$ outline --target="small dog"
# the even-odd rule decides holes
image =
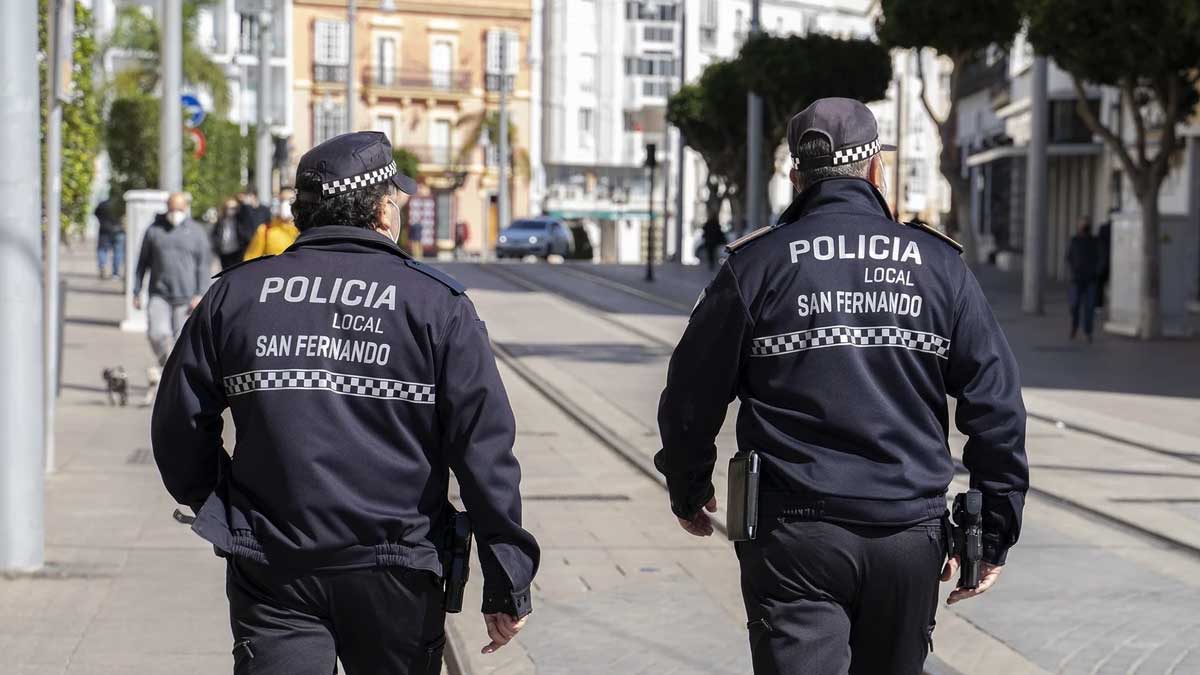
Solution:
[[[128,399],[128,381],[126,373],[123,367],[118,365],[112,368],[105,368],[101,374],[106,383],[108,400],[111,405],[116,405],[119,399],[119,405],[123,407],[127,405]]]

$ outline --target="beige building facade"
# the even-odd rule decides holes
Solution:
[[[292,28],[295,78],[292,84],[294,119],[293,151],[296,156],[327,139],[351,129],[387,132],[394,146],[415,154],[419,162],[421,194],[410,200],[408,220],[427,255],[452,249],[456,222],[467,223],[468,237],[463,248],[472,253],[493,246],[498,228],[499,161],[495,133],[488,133],[486,120],[498,112],[501,86],[507,80],[513,168],[510,189],[512,218],[529,213],[529,146],[533,133],[530,116],[533,83],[528,52],[531,36],[531,0],[456,0],[452,2],[358,0],[351,42],[346,0],[294,0]],[[357,85],[352,121],[347,106],[347,81],[352,75]],[[507,38],[507,59],[500,43]]]

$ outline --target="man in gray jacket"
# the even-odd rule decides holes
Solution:
[[[189,217],[189,197],[184,193],[172,193],[167,200],[168,212],[159,215],[147,230],[143,238],[133,282],[134,306],[140,309],[142,305],[141,293],[145,275],[149,271],[148,301],[146,305],[149,340],[160,365],[164,365],[190,311],[197,305],[208,286],[210,278],[210,246],[204,229]]]

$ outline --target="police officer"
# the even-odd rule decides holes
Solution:
[[[285,253],[237,265],[222,272],[191,317],[166,366],[152,422],[153,451],[165,485],[175,500],[196,510],[194,530],[225,556],[236,674],[333,674],[337,657],[348,673],[440,673],[444,640],[440,549],[452,508],[447,499],[449,471],[454,472],[476,533],[484,583],[483,611],[493,652],[517,634],[530,610],[530,586],[539,561],[539,546],[521,526],[520,469],[513,454],[514,418],[482,324],[459,282],[412,259],[397,246],[402,208],[416,183],[397,171],[389,141],[383,133],[363,132],[341,135],[313,148],[298,162],[294,216],[302,235]],[[222,446],[222,411],[229,407],[236,430],[236,445],[231,458]]]
[[[976,591],[953,591],[950,603],[985,591],[994,584],[1017,537],[1028,476],[1025,454],[1025,417],[1016,362],[978,284],[953,241],[927,227],[896,223],[882,194],[883,175],[876,121],[867,107],[855,100],[831,98],[817,101],[790,120],[791,180],[799,193],[774,227],[759,230],[728,246],[730,255],[702,296],[673,355],[659,411],[663,449],[656,460],[668,483],[672,509],[686,531],[702,537],[713,532],[707,513],[717,509],[711,477],[716,458],[714,440],[731,399],[740,398],[737,437],[739,452],[757,451],[761,459],[759,520],[756,538],[737,544],[755,673],[919,673],[931,644],[939,580],[952,578],[958,561],[946,559],[945,494],[956,469],[948,448],[947,394],[957,399],[956,425],[968,438],[963,455],[972,486],[984,494],[984,580]]]

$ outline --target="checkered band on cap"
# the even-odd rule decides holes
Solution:
[[[760,337],[753,339],[750,357],[768,357],[830,347],[872,348],[876,347],[897,348],[930,354],[947,360],[951,342],[948,338],[936,334],[890,326],[859,327],[839,325],[812,329],[779,335]]]
[[[322,183],[322,195],[327,197],[385,182],[397,173],[397,164],[393,161],[386,166],[355,176],[340,179],[329,182]]]
[[[880,151],[879,139],[875,139],[870,142],[837,150],[833,153],[831,166],[840,166],[868,159]],[[792,156],[792,167],[798,170],[803,168],[801,158]],[[810,165],[813,158],[808,158]]]

